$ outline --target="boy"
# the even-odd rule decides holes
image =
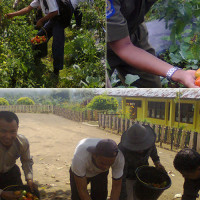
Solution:
[[[81,140],[76,148],[72,162],[70,170],[70,182],[72,195],[71,196],[71,200],[107,200],[107,192],[108,194],[107,188],[108,184],[107,177],[109,172],[109,168],[112,168],[112,188],[111,193],[110,200],[118,200],[120,195],[122,178],[124,163],[124,158],[122,154],[118,149],[117,144],[113,140],[109,139],[87,138],[82,140]],[[87,190],[87,184],[91,182],[91,195]]]
[[[4,188],[11,185],[22,185],[21,175],[19,167],[15,164],[17,159],[20,157],[21,162],[22,166],[28,186],[33,190],[34,187],[32,167],[33,163],[32,157],[30,156],[29,143],[27,139],[23,135],[17,134],[19,125],[19,120],[16,114],[12,112],[6,111],[0,111],[0,197],[6,200],[19,198],[20,195],[16,195],[11,191],[3,191]]]
[[[50,39],[53,35],[53,42],[52,46],[53,58],[54,73],[58,76],[59,74],[59,70],[63,70],[64,54],[64,42],[65,38],[64,34],[64,30],[70,23],[72,13],[72,11],[69,18],[70,19],[66,19],[66,23],[61,20],[59,12],[59,8],[56,0],[33,0],[30,5],[16,12],[7,14],[7,18],[14,18],[12,17],[23,15],[30,12],[35,8],[41,7],[42,11],[45,16],[38,20],[36,25],[40,28],[42,27],[45,28],[39,31],[37,35],[42,36],[47,34],[48,39]],[[73,9],[71,4],[69,0],[69,6],[71,10],[71,12]]]
[[[185,179],[184,185],[184,189],[183,193],[182,200],[194,200],[199,197],[198,193],[200,189],[200,154],[195,151],[195,150],[187,148],[186,148],[177,153],[174,160],[174,165],[175,169],[179,171]]]
[[[123,82],[127,74],[139,75],[140,79],[135,82],[133,86],[147,88],[157,88],[161,87],[160,76],[167,77],[168,80],[172,80],[181,83],[187,87],[199,87],[194,85],[195,79],[195,70],[189,70],[185,71],[171,65],[155,57],[155,52],[148,42],[148,33],[146,27],[144,23],[144,17],[156,0],[107,0],[107,40],[108,44],[107,53],[107,59],[109,64],[111,68],[111,73],[116,69],[117,69],[122,78],[121,79]]]

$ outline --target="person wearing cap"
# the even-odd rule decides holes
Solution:
[[[156,135],[151,127],[147,125],[142,125],[135,123],[126,131],[122,134],[121,139],[121,140],[118,146],[120,150],[121,150],[123,154],[125,159],[125,163],[122,184],[122,188],[120,196],[120,200],[137,200],[139,199],[135,196],[134,185],[135,187],[136,177],[135,170],[139,167],[143,165],[149,165],[148,160],[150,156],[153,161],[155,166],[155,167],[163,171],[165,171],[165,170],[163,166],[160,162],[160,161],[155,144],[156,139]]]
[[[160,88],[161,86],[160,76],[166,77],[169,80],[175,81],[181,83],[187,87],[194,88],[199,86],[195,86],[195,70],[183,70],[159,59],[155,55],[155,51],[149,43],[148,40],[148,32],[144,21],[146,13],[150,10],[151,6],[158,0],[107,0],[106,14],[107,20],[107,58],[110,68],[108,71],[111,76],[115,69],[117,69],[122,83],[125,85],[125,78],[127,74],[138,75],[140,78],[131,85],[132,86],[143,88]]]
[[[22,164],[22,168],[24,172],[26,181],[29,187],[30,187],[32,191],[35,187],[33,180],[33,172],[32,168],[33,162],[32,158],[30,155],[29,143],[25,136],[18,134],[19,119],[15,113],[7,111],[0,111],[0,199],[3,198],[4,200],[17,199],[21,196],[15,194],[11,191],[4,191],[3,189],[9,186],[14,185],[23,185],[21,177],[21,173],[19,168],[16,164],[16,159],[20,158]]]
[[[88,138],[81,140],[76,148],[73,159],[72,160],[72,164],[70,170],[70,172],[71,200],[107,200],[108,191],[107,187],[108,183],[107,177],[109,172],[109,169],[112,168],[112,188],[110,198],[110,200],[118,200],[120,195],[122,178],[124,165],[124,158],[122,152],[118,148],[117,144],[113,140],[109,139]],[[87,185],[91,182],[91,193],[90,195],[87,189]]]
[[[175,157],[173,162],[175,169],[179,171],[181,173],[185,180],[184,183],[184,189],[183,193],[182,200],[195,200],[199,197],[198,193],[200,189],[200,154],[193,149],[187,148],[185,148],[178,152]]]

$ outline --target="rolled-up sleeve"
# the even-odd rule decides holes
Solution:
[[[119,0],[107,0],[106,16],[107,18],[107,42],[110,42],[122,39],[128,36],[129,34],[127,23],[126,19],[125,19],[120,10],[121,6],[121,4]]]
[[[33,162],[32,155],[31,157],[30,152],[29,143],[27,139],[26,142],[23,147],[23,150],[21,151],[21,155],[20,159],[22,164],[22,168],[24,172],[26,180],[33,179],[33,172],[32,168]]]

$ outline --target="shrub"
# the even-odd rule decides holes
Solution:
[[[35,103],[33,100],[27,97],[22,97],[17,100],[17,105],[34,105]]]
[[[9,102],[4,98],[0,98],[0,105],[9,105]]]
[[[87,106],[89,108],[96,110],[112,110],[116,111],[118,107],[118,103],[117,99],[113,97],[109,97],[105,95],[102,95],[94,97],[91,101]]]

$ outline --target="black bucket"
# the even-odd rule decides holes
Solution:
[[[29,192],[38,197],[39,200],[40,198],[40,194],[39,192],[35,187],[33,192],[32,192],[28,185],[13,185],[9,186],[3,189],[3,191],[14,191],[27,190],[25,191]],[[3,197],[2,200],[4,200]]]
[[[31,46],[33,47],[31,48],[35,51],[37,52],[34,54],[34,57],[38,58],[42,58],[47,56],[48,52],[47,42],[43,42],[43,43]]]
[[[135,172],[136,174],[137,179],[135,187],[135,193],[137,197],[141,200],[157,200],[160,195],[167,189],[171,186],[171,180],[167,173],[163,172],[159,170],[154,167],[146,166],[140,166],[142,167],[138,167]]]

